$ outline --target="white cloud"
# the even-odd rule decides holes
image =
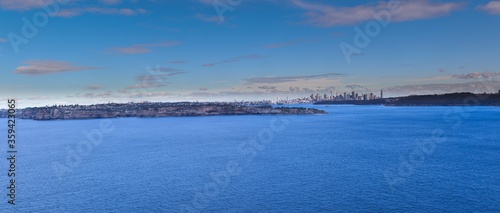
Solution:
[[[88,7],[84,8],[75,8],[63,9],[51,15],[59,17],[65,17],[67,18],[81,15],[85,13],[103,14],[110,15],[114,15],[133,16],[135,15],[147,13],[147,11],[143,9],[136,9],[136,10],[128,8],[111,8],[91,7]]]
[[[325,27],[353,25],[374,19],[372,13],[382,10],[386,10],[390,7],[386,1],[381,1],[376,4],[369,4],[350,7],[338,7],[306,2],[302,0],[291,0],[296,6],[305,10],[305,19],[303,23],[314,25],[314,26]],[[447,15],[456,10],[460,9],[463,4],[461,3],[434,3],[430,0],[415,0],[411,1],[400,1],[401,3],[397,12],[398,13],[393,13],[392,21],[399,22],[433,18]]]
[[[473,73],[461,74],[456,74],[451,76],[451,78],[464,79],[478,79],[485,78],[483,79],[498,77],[496,76],[500,76],[500,72],[471,72]]]
[[[202,66],[207,67],[212,67],[220,64],[231,63],[237,62],[248,59],[259,59],[264,58],[264,56],[255,54],[253,54],[251,55],[241,56],[217,62],[203,64]]]
[[[488,13],[497,15],[500,14],[500,1],[496,0],[497,1],[492,1],[485,5],[481,5],[476,8],[487,12],[489,12]]]
[[[105,4],[111,5],[115,5],[121,3],[121,0],[101,0],[99,1]]]
[[[127,47],[117,47],[112,49],[114,52],[124,54],[139,54],[151,52],[151,47],[167,47],[176,46],[181,44],[181,42],[173,41],[167,41],[165,42],[160,43],[140,44],[134,45]]]
[[[316,79],[321,78],[330,78],[336,76],[344,76],[344,74],[336,73],[328,73],[324,74],[313,75],[295,76],[281,76],[261,77],[257,77],[245,79],[246,83],[277,83],[294,82],[304,80]]]
[[[27,66],[20,66],[15,69],[14,73],[18,74],[29,75],[44,75],[57,73],[68,72],[97,69],[95,67],[83,66],[74,66],[67,62],[58,61],[42,60],[31,60],[24,62]]]
[[[224,20],[222,19],[218,16],[211,16],[203,14],[196,14],[195,17],[200,20],[204,22],[219,23],[223,22]]]
[[[43,7],[53,3],[52,1],[32,0],[22,0],[18,1],[14,0],[0,0],[0,7],[4,9],[11,10],[15,10],[24,11]]]
[[[100,90],[104,88],[103,86],[99,85],[90,85],[86,87],[85,86],[84,90]]]

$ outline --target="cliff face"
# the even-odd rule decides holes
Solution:
[[[253,115],[276,114],[325,114],[325,111],[315,109],[297,108],[288,108],[284,107],[278,108],[274,108],[271,106],[246,106],[231,104],[195,104],[191,103],[179,104],[145,103],[147,104],[110,104],[83,106],[60,106],[48,107],[28,108],[24,109],[19,113],[18,118],[24,119],[45,120],[91,119],[98,118],[133,117],[156,117],[179,116],[202,116],[225,115]]]

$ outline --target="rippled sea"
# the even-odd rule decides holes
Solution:
[[[181,211],[220,212],[500,212],[500,107],[401,107],[332,105],[328,106],[313,106],[329,111],[327,115],[181,117],[163,118],[124,118],[105,120],[38,121],[19,120],[17,124],[16,187],[16,206],[7,205],[8,168],[6,135],[6,119],[0,120],[0,136],[5,141],[0,147],[2,157],[0,176],[2,212],[177,212]]]

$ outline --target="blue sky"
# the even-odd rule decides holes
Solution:
[[[496,56],[500,49],[500,1],[474,1],[470,0],[448,1],[433,0],[351,1],[301,0],[142,0],[108,0],[92,1],[70,0],[31,0],[21,1],[0,0],[0,65],[2,73],[0,80],[0,99],[15,98],[25,106],[34,106],[56,104],[144,101],[165,101],[256,100],[280,97],[296,98],[316,93],[355,91],[362,93],[385,91],[386,96],[466,91],[477,92],[491,92],[500,90],[500,61]]]

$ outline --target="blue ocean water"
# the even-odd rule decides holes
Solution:
[[[17,126],[16,207],[7,204],[7,143],[0,144],[1,160],[0,175],[2,212],[177,212],[181,211],[220,212],[368,212],[500,212],[500,107],[413,107],[345,106],[313,106],[329,111],[328,115],[180,117],[164,118],[125,118],[104,120],[37,121],[19,120]],[[0,138],[6,138],[7,125],[0,125]],[[88,139],[84,132],[91,132],[92,139]]]

